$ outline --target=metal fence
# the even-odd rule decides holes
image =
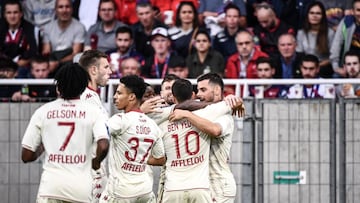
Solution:
[[[328,100],[324,99],[310,100],[270,100],[244,99],[247,112],[244,119],[235,119],[236,132],[234,136],[230,162],[237,184],[237,193],[236,202],[273,203],[280,202],[299,203],[322,202],[339,203],[360,201],[360,99],[352,99]],[[30,164],[24,164],[20,162],[21,140],[29,119],[34,111],[42,103],[0,103],[0,125],[1,129],[0,138],[0,185],[1,203],[35,202],[37,190],[40,178],[42,161],[40,160]]]

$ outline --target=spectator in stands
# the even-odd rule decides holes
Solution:
[[[268,84],[266,85],[262,85],[250,86],[250,92],[249,90],[250,96],[257,98],[281,98],[285,96],[286,96],[286,89],[281,85],[276,85]],[[259,79],[272,79],[275,74],[276,70],[272,59],[267,57],[261,57],[256,60],[256,65],[257,75]]]
[[[141,73],[141,65],[139,61],[136,58],[130,57],[129,58],[123,59],[121,63],[121,77],[131,75],[140,75]]]
[[[296,35],[294,29],[282,21],[278,18],[277,18],[272,6],[265,2],[261,3],[262,4],[257,4],[256,9],[256,14],[259,25],[254,26],[254,33],[259,39],[259,43],[261,47],[261,50],[268,54],[271,57],[278,57],[280,53],[277,46],[280,35],[286,33],[292,34]]]
[[[336,31],[338,25],[345,15],[352,15],[352,1],[334,0],[320,0],[318,1],[322,2],[326,10],[326,14],[329,27],[335,31]]]
[[[121,78],[121,69],[120,65],[124,59],[131,57],[137,60],[139,64],[143,64],[144,60],[143,56],[135,50],[133,42],[134,42],[133,38],[133,34],[131,28],[127,26],[121,26],[123,27],[119,27],[116,31],[115,42],[117,48],[106,52],[110,57],[110,62],[112,69],[112,73],[111,78]]]
[[[60,64],[72,61],[74,56],[82,51],[85,35],[85,27],[77,20],[72,17],[72,5],[71,0],[57,0],[55,7],[56,15],[57,19],[45,25],[44,30],[44,34],[42,54],[45,55],[50,55],[50,61],[49,65],[50,69],[50,75],[53,76]]]
[[[179,56],[173,55],[175,56],[172,56],[169,62],[168,67],[168,74],[172,74],[177,76],[180,78],[188,78],[189,74],[189,70],[187,66],[186,65],[185,59],[180,56]]]
[[[332,65],[333,69],[336,74],[334,77],[346,77],[346,70],[342,67],[343,63],[344,53],[350,50],[358,51],[356,52],[360,54],[360,0],[353,0],[353,15],[345,16],[338,26],[335,35],[330,51],[330,58]]]
[[[210,72],[217,73],[222,76],[224,72],[225,63],[222,55],[217,51],[211,48],[211,40],[209,35],[206,30],[199,30],[195,35],[195,42],[196,52],[193,53],[186,58],[186,65],[189,70],[189,78],[196,78],[199,76]]]
[[[12,95],[12,101],[23,101],[27,102],[32,101],[30,102],[39,101],[48,101],[56,98],[57,96],[56,92],[55,85],[27,85],[27,88],[26,86],[28,92],[26,93],[20,90],[16,92]],[[36,56],[31,59],[31,68],[29,78],[40,79],[47,79],[50,71],[49,70],[49,63],[48,59],[42,56]]]
[[[356,79],[360,79],[360,57],[358,53],[354,51],[349,51],[345,53],[344,58],[344,67],[346,71],[346,78]],[[360,97],[360,84],[353,84],[345,83],[347,84],[342,84],[337,86],[337,95],[342,97],[349,98],[353,98]]]
[[[27,20],[35,26],[40,27],[38,28],[43,28],[45,24],[49,23],[50,21],[54,19],[55,13],[55,4],[56,0],[45,0],[47,1],[39,0],[25,0],[27,1],[23,1],[24,11],[24,16],[26,20]]]
[[[154,52],[153,48],[150,43],[151,39],[151,34],[153,30],[154,29],[158,27],[166,27],[163,23],[159,21],[154,18],[154,14],[151,3],[138,3],[136,6],[136,12],[139,20],[136,24],[132,25],[132,27],[134,35],[134,39],[136,50],[140,53],[146,58],[154,54]]]
[[[13,79],[16,77],[18,69],[18,65],[10,59],[6,57],[0,56],[0,79]],[[15,85],[1,85],[0,88],[0,101],[9,101],[14,92],[18,91],[21,86]]]
[[[199,7],[199,1],[197,0],[169,0],[165,1],[161,0],[150,0],[151,4],[155,7],[159,8],[160,16],[160,17],[164,23],[170,27],[171,27],[176,23],[174,23],[177,16],[176,15],[177,8],[178,8],[181,2],[186,2],[184,1],[191,2],[192,2],[196,9]]]
[[[175,53],[170,51],[171,41],[168,34],[167,29],[162,27],[157,27],[159,28],[155,28],[152,32],[151,44],[153,47],[155,51],[155,53],[151,56],[145,59],[145,63],[141,70],[142,77],[143,76],[147,78],[164,78],[168,73],[168,65],[169,61],[174,54],[175,56]]]
[[[133,24],[137,23],[140,18],[138,18],[137,11],[137,7],[139,4],[143,4],[143,2],[147,2],[145,0],[141,1],[137,0],[115,0],[115,2],[117,6],[117,19],[122,22],[129,25],[133,25]]]
[[[206,24],[207,28],[214,27],[214,31],[209,35],[214,36],[219,32],[221,31],[221,27],[223,27],[225,14],[224,16],[224,9],[230,1],[234,4],[239,8],[241,12],[240,11],[241,16],[239,18],[239,23],[240,27],[246,27],[246,15],[247,13],[244,1],[242,0],[233,0],[229,1],[219,0],[214,0],[210,1],[206,0],[200,0],[200,6],[198,10],[199,16],[200,24]]]
[[[332,78],[333,70],[329,59],[331,43],[332,43],[335,32],[330,28],[328,26],[324,5],[320,2],[317,1],[311,4],[310,4],[307,10],[307,15],[304,21],[304,25],[302,29],[298,31],[297,36],[297,44],[296,51],[307,54],[312,54],[318,57],[320,61],[320,71],[319,76],[326,78]]]
[[[184,58],[185,58],[192,53],[194,37],[199,28],[198,20],[197,15],[197,11],[193,3],[189,2],[181,2],[178,7],[176,13],[176,17],[175,26],[168,30],[172,43],[173,50],[175,51]]]
[[[268,55],[260,50],[259,48],[255,46],[254,40],[254,36],[249,31],[245,30],[240,30],[236,35],[235,40],[237,48],[237,52],[229,57],[226,63],[224,74],[225,78],[257,78],[256,61],[259,57],[267,57]],[[235,90],[233,86],[225,86],[224,90],[226,95],[235,93]],[[240,96],[246,96],[243,92],[242,86]]]
[[[256,21],[256,16],[253,15],[254,11],[256,8],[257,4],[260,4],[264,2],[271,4],[276,15],[279,19],[297,30],[302,26],[306,11],[307,8],[310,3],[314,2],[314,0],[246,0],[247,8],[246,6],[248,15],[247,18],[249,26],[250,25],[254,25],[258,24],[257,19]]]
[[[241,15],[240,10],[236,5],[232,4],[228,4],[225,8],[224,13],[225,11],[225,25],[224,29],[215,36],[213,40],[213,48],[219,52],[223,55],[225,62],[228,58],[228,57],[237,52],[237,50],[235,40],[235,36],[237,32],[241,29],[240,24],[240,17]]]
[[[302,85],[295,84],[289,88],[287,96],[289,98],[334,98],[335,96],[335,89],[333,84],[307,84],[302,86]],[[301,64],[301,68],[300,68],[302,76],[305,79],[314,79],[319,78],[318,72],[320,71],[319,60],[316,56],[312,55],[305,55],[302,60]]]
[[[276,72],[274,77],[277,78],[301,78],[300,65],[303,55],[302,53],[297,53],[296,50],[296,46],[297,46],[295,37],[291,34],[281,34],[278,40],[278,47],[280,54],[275,60]]]
[[[98,16],[99,14],[100,20],[89,28],[85,36],[84,51],[91,49],[96,49],[102,52],[105,52],[116,48],[116,44],[114,43],[115,39],[116,29],[120,27],[126,25],[116,20],[115,16],[116,10],[116,6],[113,0],[100,0]]]
[[[227,61],[225,69],[225,78],[257,78],[256,61],[259,57],[267,57],[268,55],[260,50],[259,48],[255,46],[254,39],[253,35],[249,31],[245,30],[242,30],[237,33],[235,38],[237,49],[237,53],[233,54]]]
[[[0,55],[3,55],[11,59],[18,64],[19,68],[19,76],[24,76],[28,74],[28,70],[30,58],[36,54],[38,50],[35,35],[35,30],[33,25],[27,21],[23,19],[23,13],[21,3],[18,1],[11,0],[13,1],[7,1],[4,3],[3,14],[5,20],[0,25]]]

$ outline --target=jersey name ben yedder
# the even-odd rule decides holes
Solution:
[[[210,137],[196,128],[186,119],[182,119],[182,120],[175,122],[166,121],[159,126],[164,131],[164,135],[163,139],[165,148],[165,152],[167,159],[166,163],[165,182],[165,191],[173,191],[195,189],[209,189],[209,159]],[[211,120],[215,119],[218,117],[229,113],[230,109],[223,101],[216,104],[210,105],[203,109],[192,112],[201,117]]]
[[[38,195],[42,197],[49,197],[82,202],[88,202],[90,197],[92,180],[91,175],[91,162],[92,158],[91,153],[91,145],[101,139],[109,139],[109,137],[106,125],[106,120],[99,109],[92,104],[78,100],[64,100],[60,98],[44,105],[35,111],[25,132],[22,142],[23,147],[32,151],[36,151],[37,147],[42,143],[46,149],[43,167],[43,171],[40,183]]]
[[[150,155],[156,158],[160,158],[164,156],[164,146],[161,138],[162,132],[153,120],[141,112],[131,111],[126,113],[120,113],[116,114],[109,119],[108,124],[111,137],[111,141],[108,160],[109,162],[109,177],[106,189],[109,195],[126,198],[140,196],[152,192],[153,179],[149,174],[147,165],[147,161]]]

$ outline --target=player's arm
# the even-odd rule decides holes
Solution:
[[[221,135],[222,130],[220,125],[216,123],[214,123],[208,120],[198,116],[189,111],[185,110],[175,109],[171,115],[170,113],[169,120],[171,121],[175,121],[183,119],[187,119],[190,123],[201,131],[209,135],[209,136],[216,137]]]
[[[210,104],[214,103],[212,102],[205,102],[193,100],[189,100],[185,101],[181,103],[176,105],[175,108],[175,109],[179,109],[193,111],[204,108]]]
[[[157,166],[161,166],[165,164],[166,160],[166,158],[165,157],[157,158],[156,158],[151,155],[150,155],[148,160],[147,163],[147,164]]]
[[[108,152],[109,146],[109,140],[107,139],[101,139],[97,141],[96,157],[92,159],[92,168],[95,170],[99,169],[100,167],[101,162],[106,156]]]
[[[44,147],[42,143],[36,150],[35,152],[28,149],[24,147],[22,147],[22,157],[21,157],[23,162],[26,163],[34,161],[43,153],[44,149]]]

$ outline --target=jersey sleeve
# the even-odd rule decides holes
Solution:
[[[24,135],[22,141],[22,147],[34,152],[35,152],[38,147],[41,143],[41,119],[40,114],[38,109],[31,118],[29,123],[27,127]]]
[[[126,118],[124,113],[119,113],[114,115],[108,120],[107,125],[108,129],[111,136],[116,137],[120,135],[126,130],[125,128],[125,124],[130,122],[128,121],[127,123]]]
[[[172,105],[172,106],[161,108],[161,112],[157,112],[151,113],[146,116],[148,116],[155,121],[156,124],[158,125],[165,121],[166,119],[167,121],[170,114],[173,110],[175,106],[176,105]]]
[[[226,136],[227,134],[232,133],[233,133],[234,129],[234,119],[229,115],[222,115],[213,122],[219,124],[221,128],[221,133],[220,137]]]
[[[197,115],[203,118],[205,118],[211,121],[212,121],[223,115],[230,114],[231,112],[231,107],[227,105],[224,101],[222,101],[217,103],[209,105],[203,109],[198,110],[194,112]]]
[[[155,158],[160,158],[165,156],[164,144],[163,143],[162,138],[159,137],[155,142],[151,151],[151,155]]]
[[[109,131],[106,123],[107,117],[101,113],[97,114],[99,115],[94,124],[93,129],[93,133],[95,142],[96,142],[101,139],[109,139],[110,135],[109,136]]]

